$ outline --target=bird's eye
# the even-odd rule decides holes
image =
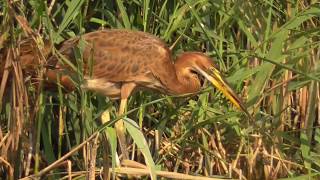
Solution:
[[[195,74],[193,75],[198,75],[198,72],[192,69],[190,69],[190,73]]]

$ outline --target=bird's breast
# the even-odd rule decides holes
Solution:
[[[107,96],[112,99],[119,99],[121,94],[121,82],[111,82],[107,81],[104,79],[85,79],[85,81],[82,85],[82,88],[99,93],[99,94]]]

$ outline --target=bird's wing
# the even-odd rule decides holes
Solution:
[[[108,30],[106,31],[97,31],[85,34],[81,37],[86,41],[86,44],[83,52],[83,56],[85,67],[84,71],[87,75],[92,74],[91,78],[98,79],[104,79],[111,82],[140,81],[151,81],[158,80],[161,82],[165,83],[166,79],[175,74],[174,68],[171,59],[170,51],[162,41],[156,37],[146,33],[123,30]],[[63,44],[60,49],[61,53],[68,57],[72,57],[73,51],[71,50],[77,40],[76,39],[70,40]]]

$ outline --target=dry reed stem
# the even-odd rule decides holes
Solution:
[[[66,160],[67,164],[68,178],[68,180],[72,180],[72,175],[71,177],[72,171],[72,162],[70,160]]]
[[[102,141],[104,149],[103,158],[103,168],[102,170],[103,180],[107,180],[110,179],[109,172],[109,168],[110,158],[108,157],[109,155],[110,150],[108,142],[106,139],[107,138],[103,138],[104,140]]]
[[[275,179],[277,175],[281,168],[281,161],[278,161],[278,162],[275,168],[270,176],[270,179]]]
[[[6,166],[8,170],[8,175],[9,179],[13,178],[13,174],[14,170],[10,163],[7,161],[2,157],[0,157],[0,162],[4,163]]]
[[[133,160],[135,159],[136,145],[134,142],[132,145],[132,147],[130,159]],[[141,157],[139,153],[141,151],[137,151],[137,159],[141,159]]]
[[[11,59],[12,53],[12,51],[8,51],[7,55],[6,53],[6,57],[4,72],[2,73],[2,77],[0,89],[0,107],[2,110],[2,103],[3,97],[5,90],[7,82],[9,75],[9,67],[11,66],[12,62],[12,57]]]
[[[133,168],[146,169],[147,167],[147,166],[143,164],[132,160],[124,159],[121,163],[122,166]]]
[[[239,179],[246,180],[248,179],[244,176],[243,175],[242,170],[241,169],[233,168],[232,167],[232,171],[236,173],[238,175]]]
[[[103,145],[103,146],[105,150],[103,154],[103,179],[105,180],[110,179],[109,167],[110,157],[109,159],[109,154],[110,150],[107,136],[107,132],[106,130],[104,131],[105,137],[102,141]],[[110,109],[108,109],[103,112],[101,117],[100,119],[102,124],[104,124],[111,120],[110,115]],[[116,158],[118,158],[117,155]]]
[[[181,173],[172,172],[162,171],[157,170],[156,172],[155,172],[157,176],[160,176],[166,178],[184,180],[225,180],[228,178],[219,178],[209,177],[197,176],[189,175]],[[116,167],[113,172],[117,174],[123,174],[133,176],[149,176],[150,174],[150,170],[146,169],[135,168],[121,167]],[[78,172],[73,172],[72,177],[84,175],[88,173],[87,171],[76,171]],[[96,172],[100,172],[100,169],[96,169]],[[112,172],[112,168],[111,167],[109,171]]]
[[[235,159],[232,163],[232,170],[234,167],[235,169],[237,165],[239,160],[240,155],[244,146],[244,138],[241,138],[240,143],[239,150],[238,148],[237,154]]]
[[[216,139],[217,139],[217,144],[215,141],[213,136],[209,131],[204,128],[202,129],[211,139],[210,143],[213,148],[214,149],[219,160],[219,163],[222,167],[224,171],[224,172],[228,172],[228,168],[224,161],[220,160],[222,159],[225,159],[225,152],[226,152],[222,144],[220,134],[218,130],[217,124],[215,123],[214,123]],[[219,168],[221,168],[218,165],[216,166]],[[222,172],[219,173],[222,174]],[[218,147],[217,145],[218,143]]]
[[[54,5],[56,1],[57,0],[52,0],[50,4],[50,6],[49,6],[47,11],[48,15],[50,15]]]
[[[318,112],[317,116],[318,122],[316,123],[320,124],[320,89],[319,91],[320,87],[320,83],[318,81],[317,85],[318,93],[317,92],[318,106],[317,104],[318,108]],[[319,50],[319,55],[320,53],[320,48]]]
[[[157,176],[161,176],[166,178],[170,178],[184,180],[221,180],[221,178],[213,178],[197,176],[188,175],[180,173],[163,171],[157,171],[155,172]],[[147,169],[129,168],[116,168],[115,171],[117,173],[125,174],[145,176],[150,174],[150,171]]]
[[[4,143],[9,136],[10,132],[11,131],[7,132],[5,136],[1,139],[0,145],[0,149]]]
[[[58,158],[62,157],[61,156],[62,139],[64,135],[64,128],[65,130],[64,123],[64,116],[62,115],[66,114],[66,107],[62,105],[59,106],[58,123],[58,138],[59,136],[58,143],[59,150],[58,153]]]
[[[30,145],[28,149],[30,151],[27,153],[27,157],[26,160],[27,158],[26,162],[27,160],[25,167],[25,176],[28,176],[29,175],[31,163],[32,159],[33,147]]]
[[[89,161],[89,170],[88,179],[90,180],[94,180],[95,178],[95,170],[96,160],[98,144],[98,137],[100,136],[96,136],[95,140],[93,141],[95,142],[91,142],[89,146],[90,148],[89,152],[91,153],[87,156],[90,158]]]
[[[264,149],[262,153],[263,153],[264,156],[268,156],[269,157],[283,162],[284,163],[290,164],[298,167],[303,168],[304,166],[290,161],[283,159],[280,157],[273,155],[270,154]]]
[[[200,154],[198,165],[199,163],[199,165],[195,172],[196,173],[198,174],[198,172],[199,174],[202,169],[201,163],[202,165],[204,160],[204,156],[201,152]]]
[[[67,172],[67,176],[65,177],[69,180],[73,179],[72,178],[72,162],[69,160],[67,160],[62,162],[58,164],[55,164],[57,165],[53,168],[57,168],[62,166],[66,166]]]
[[[159,155],[159,153],[158,153],[160,149],[160,142],[161,136],[160,138],[159,130],[155,130],[154,133],[155,131],[154,137],[155,141],[154,148],[154,153],[157,158]]]
[[[97,136],[99,136],[99,132],[97,132],[93,134],[88,138],[80,144],[67,153],[59,159],[54,162],[36,174],[28,176],[29,177],[21,178],[24,179],[35,178],[40,177],[44,175],[48,172],[55,168],[56,166],[65,160],[74,153],[78,151],[79,149],[83,148],[86,144]]]

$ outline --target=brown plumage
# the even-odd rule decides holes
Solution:
[[[83,52],[85,81],[83,87],[103,94],[112,98],[127,98],[136,87],[141,87],[154,89],[166,94],[170,94],[174,95],[199,92],[201,86],[199,76],[204,72],[210,74],[212,69],[215,69],[212,60],[202,53],[194,52],[186,52],[180,55],[174,63],[171,53],[164,42],[156,37],[147,33],[135,31],[114,29],[116,30],[105,30],[97,31],[85,34],[82,37],[86,44]],[[79,43],[79,37],[68,40],[63,43],[59,51],[68,59],[70,59],[75,65],[73,48]],[[122,86],[129,86],[133,88],[125,94],[121,93]],[[92,71],[92,77],[89,76],[89,61],[93,62]],[[72,82],[66,79],[62,84],[69,88],[73,86],[68,83]],[[57,69],[65,69],[66,66],[58,62]],[[239,101],[239,100],[233,92],[232,97]],[[55,79],[54,73],[51,73],[51,79]],[[201,68],[203,72],[199,72]]]
[[[203,77],[207,79],[216,87],[237,107],[248,113],[242,102],[223,79],[210,58],[202,53],[196,52],[187,52],[183,53],[174,61],[170,51],[164,42],[158,38],[150,34],[142,32],[127,30],[114,29],[97,31],[85,34],[80,37],[73,38],[64,42],[59,49],[59,52],[75,66],[78,64],[75,59],[74,51],[78,43],[83,51],[83,72],[85,76],[85,80],[81,87],[97,92],[114,99],[121,99],[119,113],[120,115],[124,113],[127,100],[134,90],[140,88],[157,90],[163,93],[175,95],[198,92],[201,87],[201,83],[200,79]],[[60,77],[59,83],[68,90],[76,88],[71,77],[75,77],[75,69],[67,63],[58,60],[57,56],[53,56],[46,62],[54,68],[49,68],[46,74],[48,79],[57,83],[57,78]],[[116,128],[124,158],[128,158],[125,140],[123,123],[121,120],[116,123]],[[34,68],[35,60],[34,56],[35,54],[30,46],[29,52],[23,52],[20,59],[24,61],[24,67]]]
[[[182,53],[174,62],[170,51],[164,42],[156,37],[147,33],[128,30],[103,30],[88,33],[76,38],[71,39],[62,44],[59,52],[72,62],[72,64],[76,64],[74,56],[74,48],[83,38],[85,46],[82,43],[84,66],[83,71],[85,75],[85,81],[82,87],[102,94],[112,98],[121,98],[119,114],[123,114],[125,109],[127,99],[134,90],[138,88],[145,88],[157,90],[163,93],[176,95],[190,93],[196,93],[201,89],[200,76],[206,78],[215,86],[224,93],[233,104],[247,113],[246,109],[241,101],[223,79],[220,75],[219,71],[215,68],[211,59],[202,53],[194,52],[188,52]],[[48,71],[48,78],[54,81],[57,77],[56,74],[62,71],[60,81],[62,85],[68,89],[75,89],[69,75],[64,72],[71,72],[71,67],[58,62],[56,58],[51,58],[49,62],[57,62],[56,69]],[[116,124],[116,128],[124,158],[128,158],[125,140],[123,122],[119,120]],[[90,69],[90,61],[92,65]]]

